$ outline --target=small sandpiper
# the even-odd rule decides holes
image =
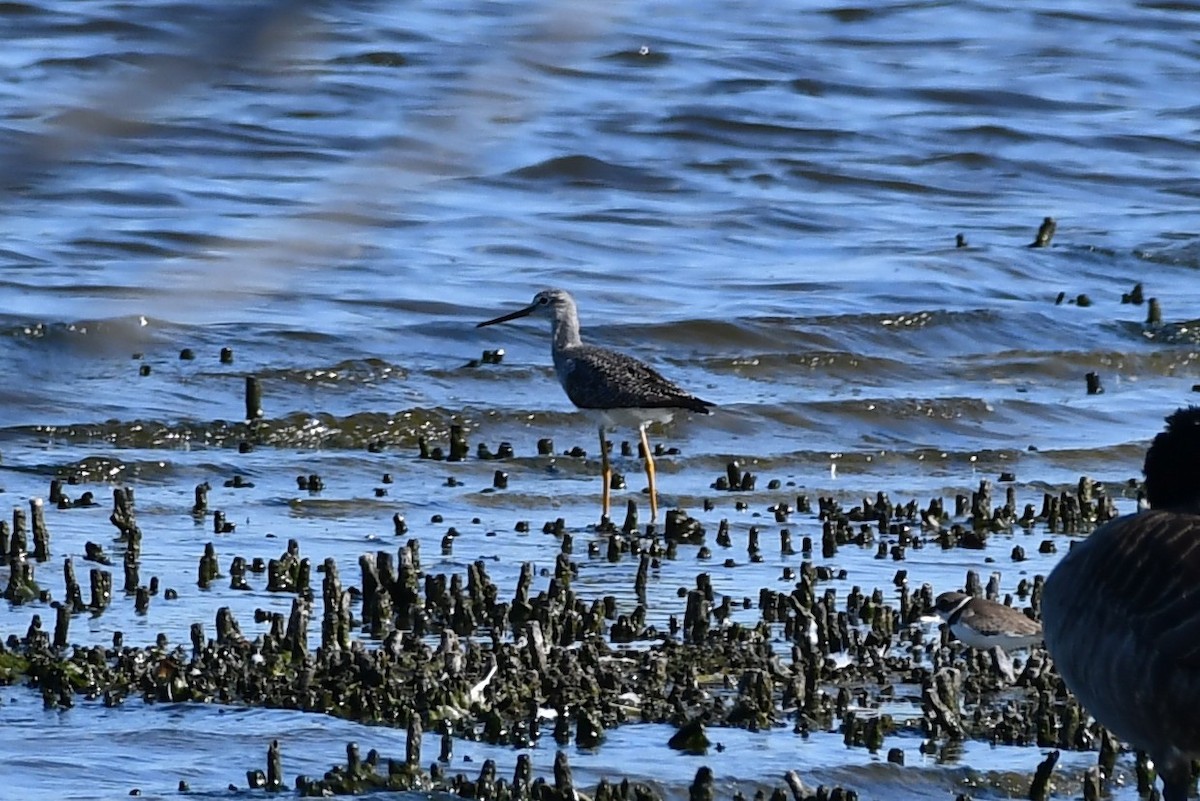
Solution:
[[[1029,647],[1042,642],[1042,626],[1016,609],[987,599],[968,595],[961,592],[951,591],[940,594],[935,601],[935,609],[953,634],[967,646],[979,649],[999,648],[1006,651]]]

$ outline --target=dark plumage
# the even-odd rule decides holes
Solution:
[[[1200,408],[1191,406],[1179,410],[1167,417],[1165,430],[1157,435],[1147,453],[1143,468],[1147,501],[1152,509],[1188,509],[1200,513],[1200,472],[1196,469],[1200,464]]]
[[[1190,782],[1190,761],[1200,757],[1200,409],[1191,406],[1168,416],[1166,429],[1155,437],[1144,462],[1146,496],[1152,509],[1110,521],[1073,547],[1047,579],[1041,601],[1046,644],[1062,677],[1086,709],[1109,730],[1151,755],[1164,782],[1164,801],[1184,801]]]
[[[710,407],[714,405],[687,392],[648,365],[630,356],[600,347],[582,344],[565,349],[555,360],[562,362],[563,387],[573,404],[582,409],[632,409],[636,408],[681,409],[707,414]]]
[[[482,327],[536,314],[550,319],[552,326],[552,354],[557,376],[569,399],[579,408],[601,411],[606,419],[599,426],[603,480],[603,517],[608,518],[611,470],[608,460],[608,447],[605,429],[619,421],[630,420],[638,426],[645,456],[650,492],[651,518],[656,521],[657,509],[654,464],[645,426],[650,421],[663,418],[676,409],[708,414],[713,404],[689,393],[645,363],[622,353],[582,343],[576,306],[570,294],[562,289],[547,289],[536,294],[530,306],[477,325]]]

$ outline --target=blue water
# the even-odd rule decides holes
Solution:
[[[181,592],[140,617],[122,595],[102,617],[72,621],[73,642],[187,640],[188,625],[229,604],[252,637],[254,609],[288,610],[290,598],[194,588],[196,559],[213,539],[224,567],[234,555],[276,557],[292,537],[315,562],[334,555],[352,585],[359,551],[394,547],[391,515],[404,513],[433,570],[460,570],[479,556],[498,560],[491,576],[508,592],[523,560],[546,566],[558,552],[554,538],[512,535],[515,521],[564,518],[581,539],[599,512],[594,427],[556,387],[545,328],[534,322],[477,330],[475,323],[519,307],[544,285],[575,293],[587,340],[632,352],[719,407],[711,418],[680,418],[650,435],[681,453],[659,461],[663,506],[684,505],[711,530],[728,517],[737,543],[761,526],[767,561],[730,570],[680,559],[654,578],[654,621],[681,611],[674,591],[710,568],[719,593],[751,597],[799,560],[778,555],[766,507],[795,496],[948,498],[1012,471],[1022,504],[1090,475],[1104,482],[1126,512],[1146,442],[1200,381],[1197,204],[1199,7],[1188,3],[936,3],[834,4],[437,2],[402,8],[369,3],[234,5],[31,1],[0,6],[0,394],[0,483],[11,506],[24,508],[55,476],[78,475],[102,506],[48,514],[54,555],[37,577],[61,598],[61,560],[97,540],[120,559],[107,518],[113,484],[135,486],[146,543],[141,573]],[[12,687],[0,712],[6,773],[23,798],[170,796],[182,776],[203,796],[243,782],[273,736],[310,773],[339,759],[346,738],[397,750],[398,734],[285,713],[141,708],[42,713],[35,693]],[[910,584],[959,587],[967,570],[1001,571],[1003,590],[1054,566],[1038,535],[1013,534],[1032,558],[1017,566],[1003,537],[983,552],[911,552]],[[907,769],[837,774],[866,798],[951,798],[961,776],[914,767]],[[509,490],[488,493],[496,463],[417,461],[418,436],[444,445],[450,423],[465,423],[471,443],[513,443]],[[779,761],[729,777],[729,786],[773,786],[783,763],[810,759],[784,732],[747,741]],[[269,440],[246,454],[237,450],[246,375],[261,379]],[[849,573],[836,590],[889,585],[896,566],[844,548],[833,564]],[[598,776],[666,738],[633,734],[577,759]],[[633,600],[630,566],[583,561],[579,586]],[[237,531],[218,537],[189,516],[193,486],[205,480]],[[758,490],[700,507],[732,458],[759,474]],[[1030,750],[1011,763],[984,749],[970,764],[1030,772],[1041,756]],[[1162,305],[1163,325],[1147,325],[1147,306],[1120,302],[1138,281]],[[247,728],[244,741],[180,734],[232,718]],[[36,607],[0,609],[0,634],[23,634]],[[538,438],[589,451],[591,459],[535,456]],[[647,515],[639,463],[626,459],[627,491]],[[1051,247],[1027,248],[1045,216],[1058,221]],[[815,764],[855,761],[832,735]],[[327,481],[320,496],[297,491],[294,477],[317,472]],[[684,794],[692,766],[662,779],[668,795]],[[795,517],[794,536],[819,536],[819,520]],[[449,525],[462,534],[450,556],[436,556]],[[468,364],[496,347],[506,351],[502,365]],[[1104,394],[1086,395],[1085,373],[1097,372]],[[235,474],[255,482],[251,490],[221,486]],[[69,750],[87,742],[86,771]]]

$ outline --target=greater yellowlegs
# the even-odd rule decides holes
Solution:
[[[516,311],[479,324],[478,328],[533,315],[550,318],[552,326],[552,355],[557,376],[570,401],[579,408],[598,412],[600,416],[599,433],[603,483],[603,518],[608,519],[610,508],[611,467],[608,454],[607,429],[620,425],[637,426],[640,435],[649,487],[652,522],[657,520],[657,500],[654,461],[646,430],[647,423],[668,421],[676,410],[684,410],[707,414],[713,404],[687,392],[645,363],[624,354],[582,342],[575,302],[569,293],[560,289],[548,289],[537,293],[530,305]]]
[[[1047,578],[1041,599],[1046,645],[1062,678],[1089,713],[1116,735],[1148,753],[1164,783],[1164,801],[1185,801],[1191,781],[1191,761],[1200,757],[1200,408],[1190,407],[1169,415],[1165,430],[1156,436],[1144,461],[1145,491],[1150,510],[1114,519],[1074,546]]]
[[[1016,609],[988,599],[971,596],[960,592],[944,592],[935,600],[935,608],[953,634],[967,646],[979,649],[1000,648],[1005,651],[1029,647],[1042,641],[1041,625]]]

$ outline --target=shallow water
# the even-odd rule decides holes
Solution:
[[[358,725],[327,717],[286,715],[276,710],[244,709],[197,705],[170,705],[111,709],[83,704],[67,714],[43,712],[39,702],[27,697],[13,701],[7,714],[13,721],[39,726],[38,751],[9,761],[15,780],[7,784],[14,797],[78,799],[127,797],[134,788],[145,798],[177,798],[179,780],[188,782],[188,798],[228,798],[227,781],[246,786],[228,763],[230,753],[240,754],[250,769],[252,756],[265,757],[266,742],[278,737],[286,744],[282,764],[286,775],[317,775],[346,760],[345,743],[356,740],[364,750],[372,746],[384,754],[403,754],[404,731]],[[735,729],[718,732],[723,752],[699,756],[672,754],[663,760],[626,762],[624,774],[679,798],[701,765],[712,767],[719,791],[771,789],[783,773],[801,764],[808,784],[853,782],[879,786],[906,798],[948,798],[955,789],[980,795],[1031,772],[1046,755],[1038,749],[968,744],[959,763],[947,765],[916,753],[917,743],[908,744],[909,762],[903,767],[887,764],[881,756],[842,746],[840,735],[816,735],[804,742],[795,737],[769,737]],[[599,751],[573,751],[570,757],[576,782],[590,788],[613,769],[609,751],[629,754],[660,745],[673,731],[670,727],[632,725],[615,730]],[[448,768],[475,775],[485,759],[494,759],[499,775],[512,775],[518,751],[458,741]],[[75,769],[81,749],[90,755],[88,764],[108,761],[110,770],[99,770],[97,779],[76,783],[62,780]],[[555,753],[553,748],[528,750],[536,776],[551,774]],[[1092,761],[1087,754],[1064,754],[1058,770],[1069,776]],[[436,754],[439,747],[437,735],[425,735],[424,752]],[[367,793],[361,798],[395,798],[397,794]]]
[[[659,460],[664,505],[683,505],[710,530],[729,518],[736,551],[701,564],[689,550],[651,579],[652,622],[682,611],[674,591],[709,569],[718,593],[752,597],[800,559],[780,556],[768,506],[797,496],[947,498],[1011,471],[1022,505],[1092,475],[1130,512],[1125,490],[1164,414],[1191,400],[1198,374],[1196,51],[1200,8],[1188,3],[1026,4],[899,2],[870,7],[722,2],[585,5],[443,2],[402,9],[360,2],[242,6],[37,1],[0,6],[0,197],[0,376],[0,482],[12,507],[25,507],[56,476],[77,475],[101,506],[48,513],[53,555],[37,578],[61,598],[61,562],[96,540],[121,564],[108,517],[112,484],[133,485],[145,540],[141,574],[181,593],[139,617],[121,593],[103,616],[72,621],[73,642],[187,640],[188,626],[229,605],[252,638],[254,609],[288,610],[290,597],[195,587],[196,560],[211,540],[221,558],[278,556],[292,537],[314,562],[335,555],[347,586],[358,582],[357,554],[397,546],[391,515],[404,514],[429,569],[454,571],[483,556],[501,590],[510,591],[522,561],[552,565],[559,540],[513,528],[565,517],[583,570],[576,589],[633,601],[632,569],[583,556],[598,502],[595,426],[556,387],[544,327],[534,322],[477,330],[474,324],[521,305],[546,284],[575,293],[588,340],[633,352],[719,407],[710,418],[680,418],[650,434],[679,453]],[[280,737],[289,774],[328,768],[350,737],[382,750],[399,750],[400,733],[274,711],[141,708],[44,713],[29,690],[7,688],[0,759],[24,797],[167,796],[185,776],[199,793],[223,794]],[[921,769],[892,770],[833,738],[797,747],[793,735],[727,733],[764,764],[736,774],[731,753],[707,760],[729,786],[771,785],[789,762],[845,766],[835,778],[870,798],[952,798],[954,773]],[[1003,591],[1053,566],[1039,533],[993,537],[987,552],[911,550],[902,566],[844,547],[831,564],[848,572],[835,589],[890,587],[897,566],[908,569],[910,586],[959,587],[967,570],[1001,571]],[[442,445],[451,421],[466,423],[471,444],[512,442],[515,460],[451,464],[416,459],[418,436]],[[571,761],[598,776],[665,737],[615,731],[604,748]],[[187,513],[201,481],[237,529],[219,537]],[[734,458],[759,476],[754,493],[720,494],[709,488]],[[979,750],[972,767],[1030,772],[1041,754]],[[242,425],[245,376],[262,380],[265,420],[253,435]],[[23,634],[33,613],[52,623],[53,609],[29,606],[0,610],[0,634]],[[89,746],[90,764],[27,753],[30,743]],[[1164,325],[1147,325],[1147,306],[1120,302],[1138,281],[1162,305]],[[644,500],[639,462],[617,460],[631,487],[614,498]],[[662,783],[681,794],[696,767],[682,757]],[[743,547],[751,525],[761,528],[765,562],[750,565]],[[535,456],[538,438],[553,437],[557,454],[580,445],[590,458]],[[1045,215],[1058,222],[1051,248],[1027,248]],[[816,516],[793,515],[794,538],[821,535]],[[321,494],[298,491],[295,476],[318,473],[326,482]],[[506,351],[499,366],[470,363],[495,347]],[[1105,393],[1086,395],[1085,373],[1097,372]],[[495,469],[510,473],[509,489],[490,493]],[[460,533],[449,556],[438,547],[449,526]],[[180,737],[187,725],[223,733]],[[237,474],[254,488],[221,486]],[[1013,543],[1031,558],[1012,564]]]

